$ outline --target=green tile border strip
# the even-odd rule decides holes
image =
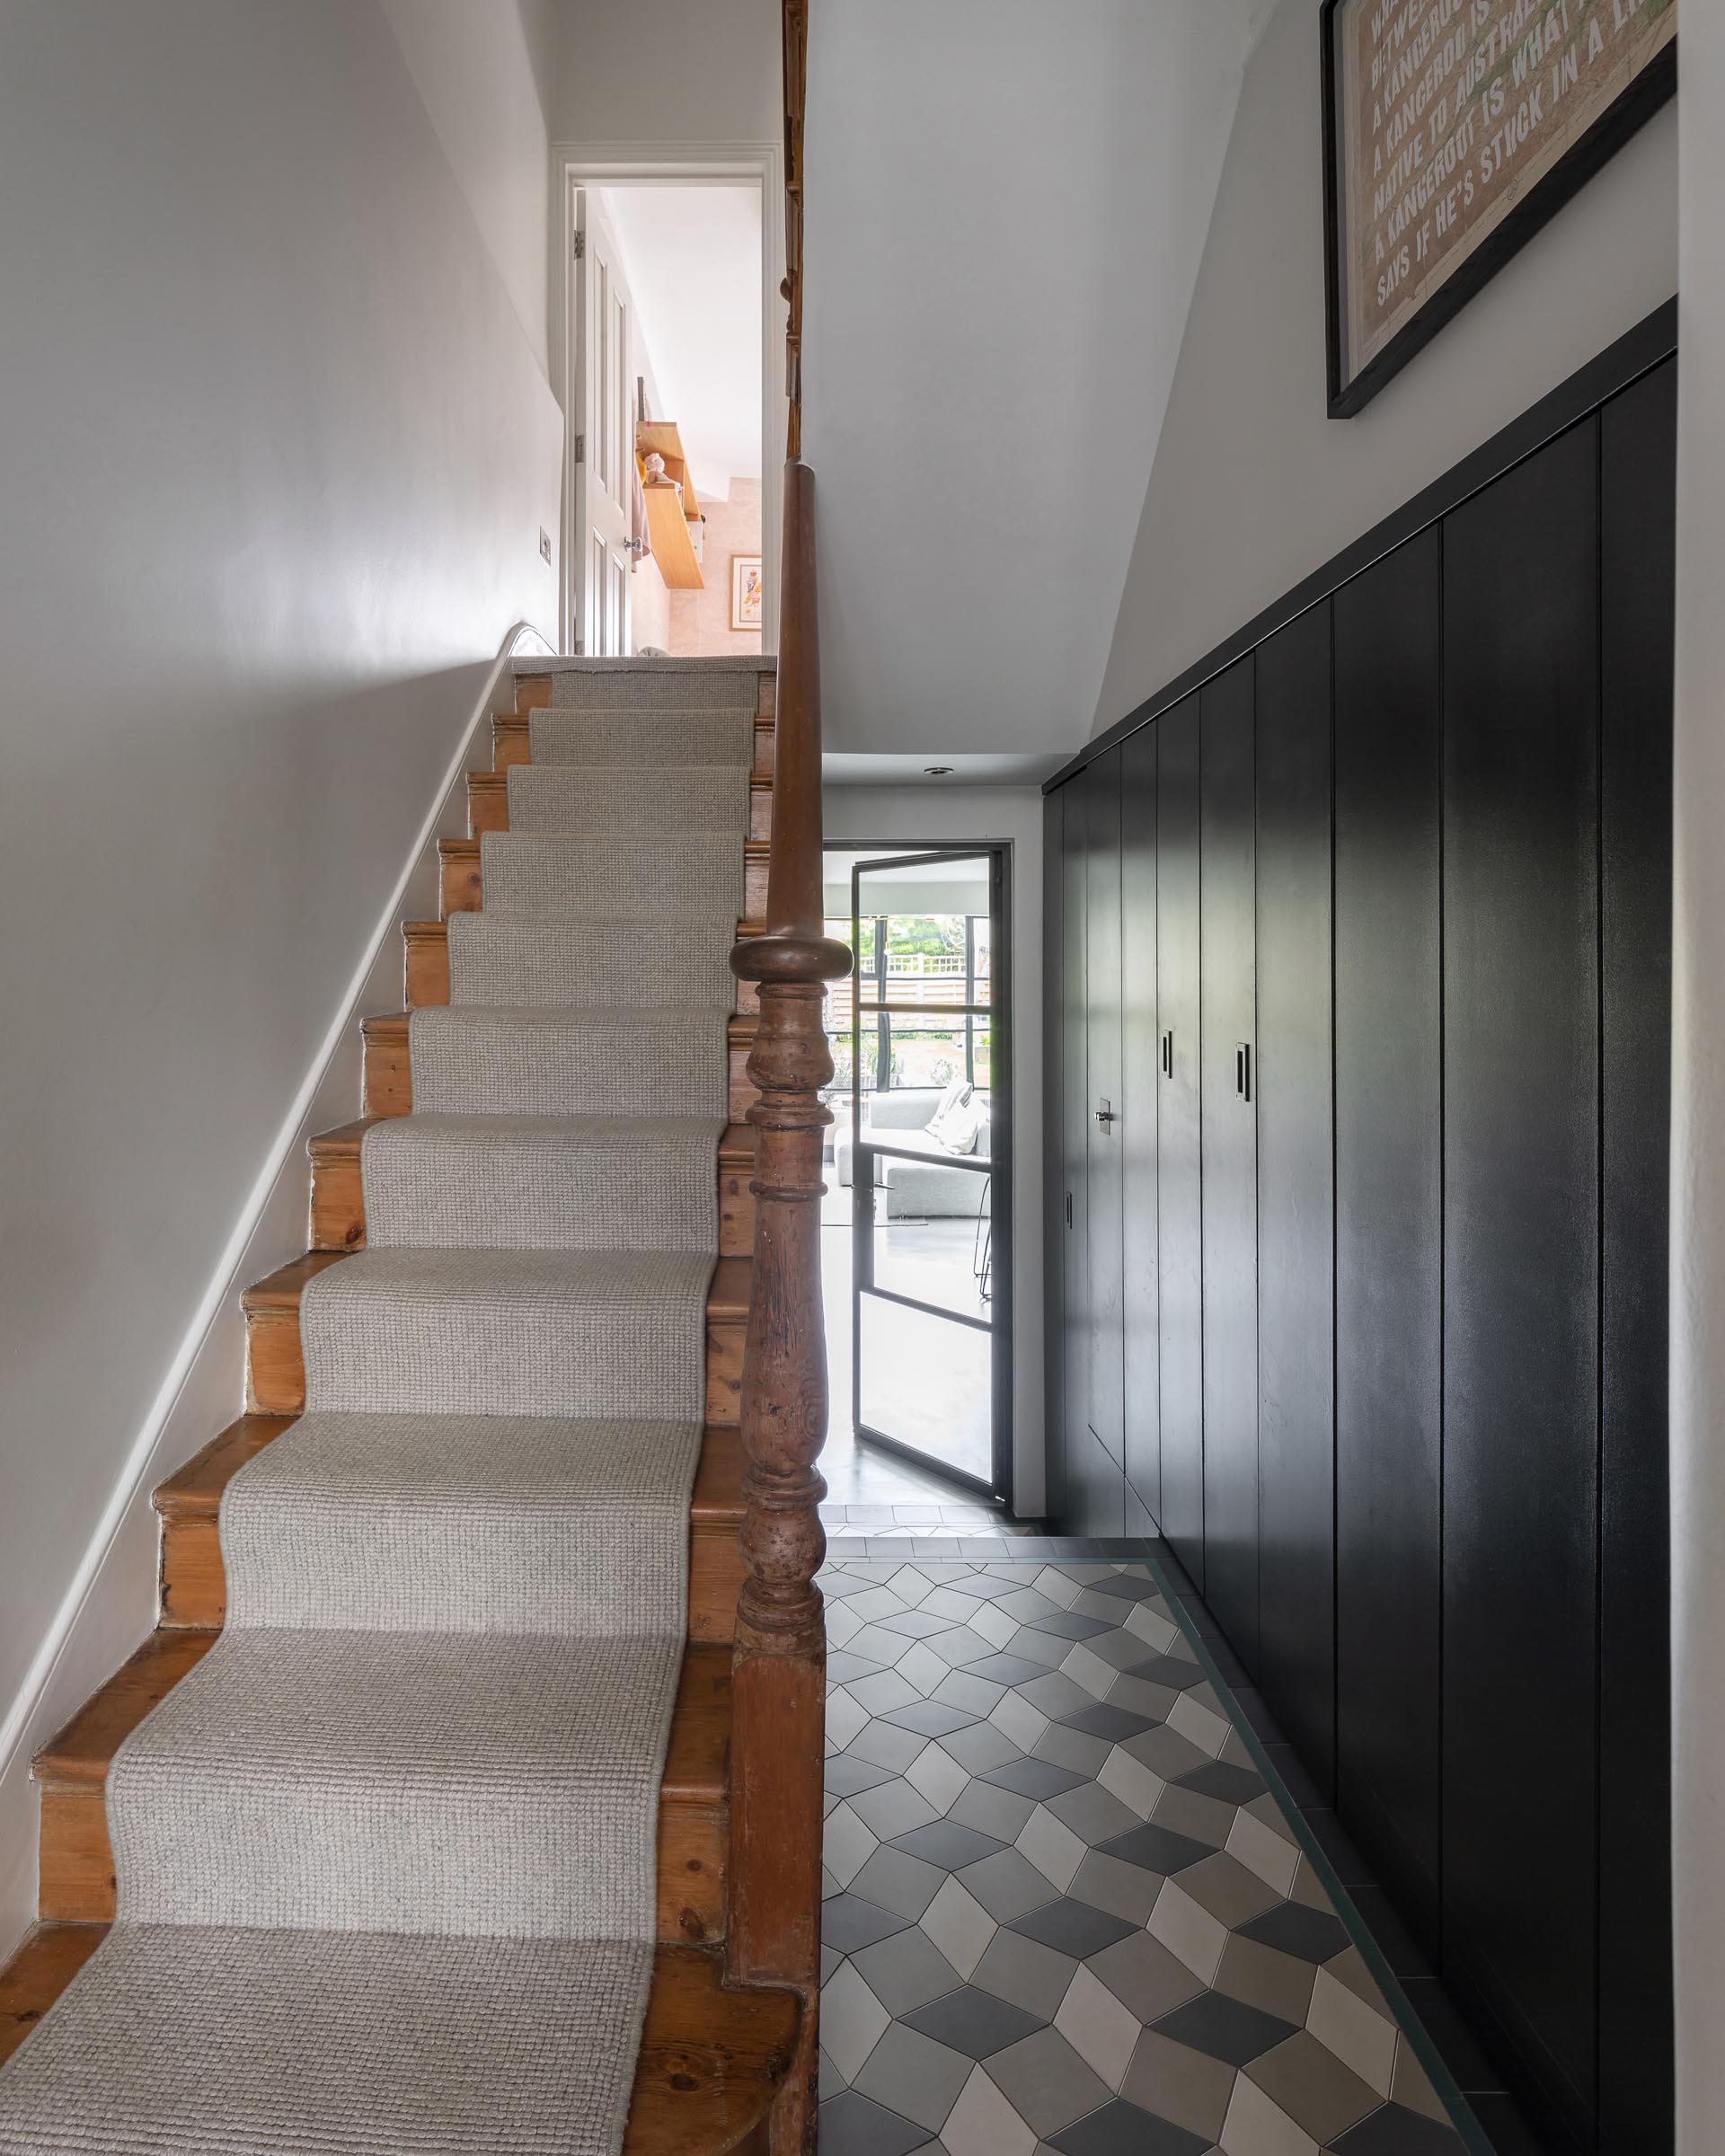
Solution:
[[[1327,1892],[1344,1927],[1392,2009],[1471,2156],[1498,2156],[1493,2143],[1478,2120],[1366,1923],[1250,1723],[1159,1560],[1146,1558],[1122,1561],[1128,1571],[1138,1567],[1154,1581],[1227,1715],[1292,1828],[1300,1847]]]

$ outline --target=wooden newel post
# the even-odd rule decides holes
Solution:
[[[727,1958],[732,1982],[795,1985],[806,2001],[798,2063],[774,2116],[773,2156],[799,2156],[815,2145],[814,2073],[818,1973],[825,1644],[822,1598],[814,1582],[826,1546],[817,1508],[826,1487],[814,1464],[827,1432],[827,1391],[820,1272],[821,1133],[832,1119],[819,1095],[834,1074],[824,1029],[824,985],[850,973],[852,952],[823,933],[818,665],[815,628],[813,476],[795,459],[787,464],[773,837],[765,935],[737,946],[730,963],[739,978],[759,984],[759,1019],[748,1073],[761,1095],[748,1114],[756,1133],[755,1267],[741,1394],[745,1515],[740,1534],[744,1568],[733,1654],[730,1868]]]

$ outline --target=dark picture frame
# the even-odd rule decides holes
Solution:
[[[1349,417],[1360,411],[1458,310],[1499,270],[1672,95],[1677,85],[1677,40],[1675,36],[1628,82],[1592,124],[1505,213],[1482,240],[1456,264],[1395,333],[1358,367],[1351,368],[1348,314],[1349,215],[1347,152],[1339,107],[1339,32],[1352,12],[1374,0],[1320,0],[1322,117],[1328,412],[1333,418]]]

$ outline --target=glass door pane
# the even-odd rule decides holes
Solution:
[[[899,1450],[989,1494],[1005,1494],[1007,1446],[996,1283],[1004,1253],[995,1247],[998,1168],[995,1131],[1004,1021],[996,1003],[993,960],[1001,938],[1003,869],[994,851],[941,850],[891,860],[859,862],[853,871],[853,935],[857,961],[851,1005],[850,1102],[853,1174],[854,1418],[858,1437]]]

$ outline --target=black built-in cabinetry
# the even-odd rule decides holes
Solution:
[[[1050,1151],[1066,1369],[1054,1378],[1069,1532],[1163,1533],[1317,1786],[1558,2144],[1650,2156],[1670,2145],[1665,1392],[1675,327],[1668,310],[1122,727],[1050,791],[1052,1005]]]

